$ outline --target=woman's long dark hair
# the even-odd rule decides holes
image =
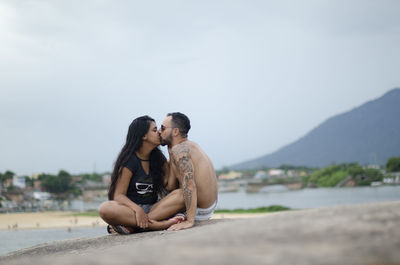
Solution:
[[[131,157],[135,152],[139,150],[142,145],[142,138],[149,130],[151,122],[155,120],[148,116],[142,116],[133,120],[129,127],[125,145],[123,147],[115,163],[113,171],[111,177],[111,184],[109,189],[108,196],[109,200],[114,200],[114,194],[117,182],[121,174],[122,170],[122,166],[126,164]],[[163,167],[164,163],[166,162],[166,158],[158,147],[155,147],[150,154],[150,173],[153,178],[154,184],[154,189],[156,193],[160,192],[163,186],[163,178],[165,174]]]

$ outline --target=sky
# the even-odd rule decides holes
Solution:
[[[194,1],[44,0],[0,0],[0,172],[11,170],[18,174],[57,173],[61,168],[73,174],[111,171],[116,158],[124,143],[129,125],[134,118],[143,115],[151,115],[160,126],[167,113],[177,111],[184,113],[191,119],[192,128],[188,137],[199,144],[210,157],[217,169],[271,153],[303,136],[333,115],[340,114],[381,96],[393,88],[400,87],[400,30],[400,1],[344,0],[286,1]]]

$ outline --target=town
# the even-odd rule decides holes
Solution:
[[[0,213],[15,212],[28,212],[61,210],[76,211],[97,210],[98,205],[107,199],[107,193],[111,177],[109,173],[99,173],[72,175],[61,169],[57,175],[45,174],[35,174],[31,176],[20,176],[11,171],[0,173]],[[370,165],[361,166],[357,163],[339,164],[321,168],[312,168],[283,165],[277,168],[266,168],[258,170],[234,170],[224,169],[216,171],[220,193],[229,192],[236,192],[242,189],[249,193],[258,192],[268,186],[279,186],[289,190],[296,190],[306,188],[331,187],[379,186],[384,185],[400,185],[400,157],[393,157],[387,160],[386,166]]]

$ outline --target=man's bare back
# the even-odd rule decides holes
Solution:
[[[188,140],[183,142],[172,147],[170,151],[171,163],[170,162],[171,173],[176,176],[179,183],[180,188],[183,189],[183,178],[180,174],[178,169],[179,167],[179,154],[182,152],[188,152],[193,166],[193,170],[194,180],[196,185],[197,191],[197,207],[202,208],[207,208],[217,201],[218,193],[216,176],[212,162],[202,149],[200,148],[198,144]]]

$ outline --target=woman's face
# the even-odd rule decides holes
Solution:
[[[148,142],[153,144],[156,146],[160,145],[160,137],[158,133],[157,126],[155,122],[151,122],[148,132],[146,133],[144,141],[148,141]]]

